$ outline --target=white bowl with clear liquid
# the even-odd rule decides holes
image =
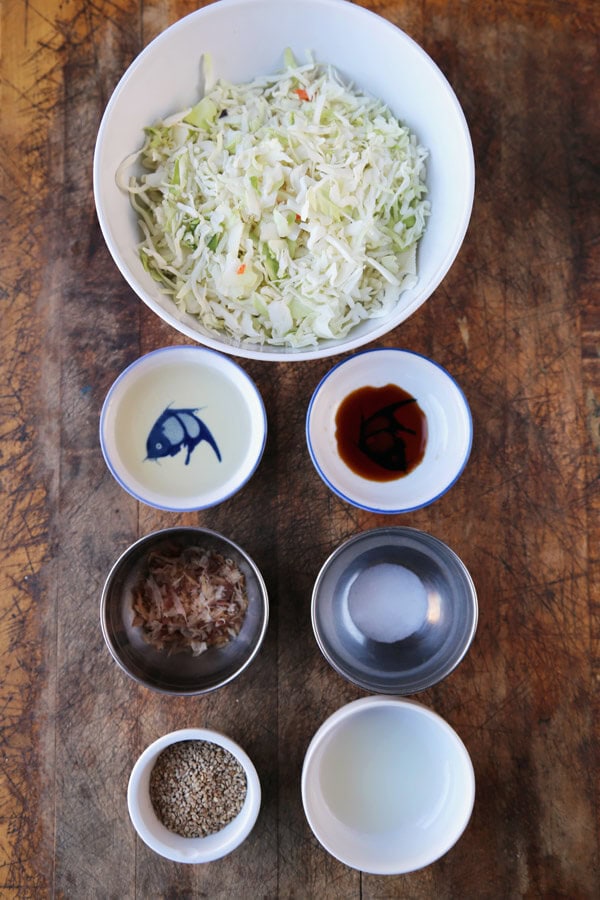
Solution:
[[[145,749],[134,765],[128,782],[127,801],[131,821],[139,836],[150,849],[162,856],[177,863],[194,864],[208,863],[220,859],[237,849],[247,838],[255,825],[261,806],[261,786],[255,766],[245,751],[232,739],[219,732],[204,728],[186,728],[161,736]],[[150,779],[153,768],[161,752],[171,745],[180,741],[203,741],[217,745],[232,754],[244,770],[246,777],[246,798],[238,815],[221,830],[205,837],[189,838],[175,833],[166,828],[159,819],[152,805],[150,794]]]
[[[403,874],[420,869],[434,862],[450,850],[463,833],[471,817],[475,795],[475,776],[469,753],[459,736],[446,721],[423,705],[407,699],[376,696],[356,700],[340,708],[322,724],[309,745],[304,760],[301,785],[304,810],[311,829],[325,850],[344,864],[363,872],[382,875]]]
[[[206,509],[227,500],[240,490],[253,475],[261,460],[266,441],[267,421],[263,400],[255,384],[242,367],[230,357],[204,347],[183,345],[159,348],[135,360],[116,379],[107,393],[101,410],[99,434],[102,453],[108,468],[120,486],[138,500],[155,508],[177,512]]]

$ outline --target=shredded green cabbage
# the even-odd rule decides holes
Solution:
[[[140,152],[122,163],[117,181],[129,191],[144,237],[138,250],[144,266],[181,310],[198,317],[209,332],[226,333],[238,341],[302,347],[315,346],[320,339],[342,338],[362,319],[386,315],[406,288],[416,283],[416,249],[430,211],[425,182],[427,152],[382,102],[345,85],[335,70],[312,62],[299,66],[286,50],[284,71],[239,86],[220,80],[208,86],[199,103],[145,129],[146,140]],[[139,155],[146,174],[126,180],[125,171]]]

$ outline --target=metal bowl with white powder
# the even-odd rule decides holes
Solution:
[[[437,538],[416,529],[398,526],[368,530],[353,537],[337,548],[324,564],[315,582],[312,599],[312,624],[317,643],[328,662],[341,675],[365,690],[384,694],[407,695],[432,687],[450,674],[465,656],[475,635],[478,613],[476,590],[470,574],[455,552]]]

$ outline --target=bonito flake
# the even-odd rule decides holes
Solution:
[[[191,651],[196,657],[209,648],[223,646],[238,635],[243,623],[248,605],[245,577],[233,561],[214,551],[196,547],[182,549],[174,548],[170,552],[150,553],[140,578],[133,589],[133,626],[141,626],[144,640],[156,650],[169,652]]]

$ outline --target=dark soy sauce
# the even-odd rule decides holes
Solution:
[[[336,413],[336,437],[339,455],[346,465],[355,473],[367,479],[381,482],[395,480],[408,474],[423,460],[427,438],[427,420],[416,399],[394,383],[381,387],[365,386],[354,391],[343,400]]]

